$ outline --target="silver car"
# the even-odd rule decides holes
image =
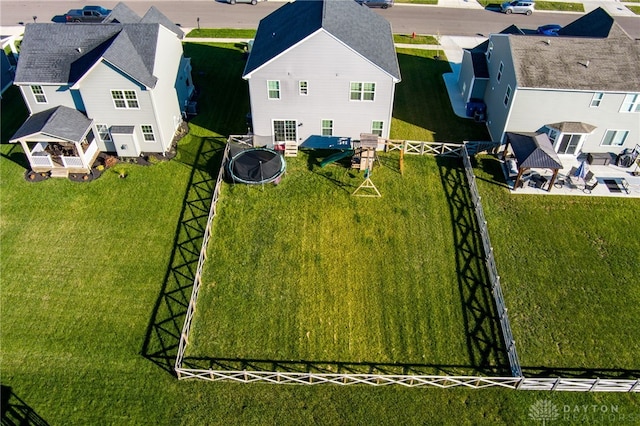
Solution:
[[[524,14],[528,16],[532,14],[534,10],[535,1],[517,0],[512,1],[508,1],[501,4],[501,11],[506,14],[517,13]]]

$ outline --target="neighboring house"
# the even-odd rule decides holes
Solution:
[[[190,60],[184,57],[181,40],[184,33],[153,7],[143,18],[135,17],[125,5],[119,4],[113,11],[121,15],[122,21],[86,24],[35,23],[26,26],[14,82],[20,89],[31,115],[10,141],[21,143],[33,170],[37,172],[51,171],[54,176],[65,176],[69,173],[88,172],[100,152],[111,152],[121,157],[135,157],[145,153],[164,153],[168,151],[178,127],[181,123],[185,106],[193,90]]]
[[[13,82],[14,72],[14,68],[11,64],[4,50],[0,50],[0,94],[4,92],[7,88],[11,86]]]
[[[396,84],[400,81],[400,73],[390,25],[384,18],[352,0],[328,0],[324,1],[298,1],[286,4],[261,20],[243,75],[249,84],[254,145],[293,144],[299,145],[312,135],[347,137],[359,139],[361,133],[373,133],[388,139]]]
[[[602,9],[597,9],[561,29],[558,37],[539,35],[525,35],[512,29],[506,33],[492,34],[486,42],[464,53],[458,84],[465,102],[480,100],[486,104],[487,127],[492,139],[505,144],[505,132],[540,132],[548,134],[557,153],[561,155],[576,156],[582,153],[619,153],[625,148],[632,148],[640,142],[640,42],[631,39],[617,23]]]

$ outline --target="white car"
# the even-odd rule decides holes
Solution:
[[[535,1],[517,0],[512,1],[508,1],[501,4],[501,11],[506,14],[517,13],[524,14],[528,16],[532,14],[534,10]]]

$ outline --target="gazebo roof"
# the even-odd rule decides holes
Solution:
[[[542,133],[536,134],[507,132],[507,137],[515,156],[520,169],[529,168],[544,168],[557,170],[563,168],[562,164],[549,139],[546,133]]]

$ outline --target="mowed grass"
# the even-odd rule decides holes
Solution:
[[[239,77],[243,67],[242,52],[229,46],[186,44],[185,53],[193,60],[195,82],[200,91],[200,113],[191,123],[191,135],[180,143],[175,161],[147,167],[131,166],[126,180],[109,173],[90,183],[74,183],[64,180],[50,180],[35,184],[24,181],[25,161],[19,147],[4,145],[9,113],[23,107],[10,102],[6,92],[1,103],[3,144],[0,148],[0,300],[1,310],[0,357],[3,415],[21,416],[36,424],[156,424],[161,425],[332,424],[522,424],[530,421],[529,408],[543,398],[562,407],[615,405],[621,415],[637,416],[640,403],[635,395],[617,394],[519,392],[496,388],[483,390],[353,386],[296,386],[178,381],[169,372],[190,289],[188,272],[198,254],[181,248],[192,238],[196,247],[203,214],[191,201],[211,195],[200,182],[215,177],[216,158],[207,153],[219,150],[218,135],[242,132],[247,108],[246,86]],[[580,424],[582,419],[599,419],[588,414],[566,423]],[[17,127],[26,116],[14,119]],[[439,167],[441,175],[449,168]]]
[[[390,167],[377,166],[371,178],[383,195],[380,199],[355,197],[350,194],[365,180],[362,174],[338,165],[321,168],[305,154],[288,161],[286,176],[278,186],[255,187],[240,185],[225,185],[209,249],[209,259],[195,319],[189,356],[273,360],[292,360],[453,365],[473,367],[468,355],[463,312],[460,302],[449,202],[443,189],[435,158],[407,158],[404,177],[398,173],[398,155],[382,158]]]
[[[512,195],[499,183],[501,179],[499,165],[495,158],[485,157],[480,160],[476,171],[509,314],[521,362],[529,374],[537,371],[582,369],[603,372],[610,368],[616,374],[637,377],[640,370],[640,360],[637,356],[640,328],[636,325],[640,313],[640,271],[637,211],[640,206],[640,200],[619,198]]]

